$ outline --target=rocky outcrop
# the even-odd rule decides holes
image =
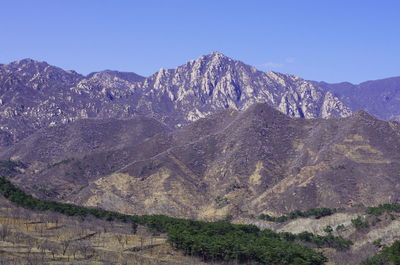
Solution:
[[[272,72],[262,72],[253,67],[227,57],[220,53],[216,52],[209,55],[202,56],[196,60],[187,63],[175,69],[162,69],[157,73],[145,80],[144,87],[145,95],[143,105],[155,102],[147,99],[152,98],[160,99],[155,103],[166,109],[170,108],[175,110],[179,120],[185,123],[196,120],[222,109],[230,108],[240,110],[244,110],[256,102],[265,102],[273,106],[282,112],[292,117],[311,118],[322,117],[326,118],[333,117],[345,117],[351,115],[349,109],[337,98],[299,77]],[[160,113],[163,109],[154,107]]]
[[[0,141],[3,146],[20,140],[39,129],[66,123],[85,118],[130,118],[136,115],[145,115],[154,117],[172,128],[181,127],[200,118],[227,108],[242,110],[257,102],[266,102],[282,112],[292,117],[314,118],[347,117],[351,112],[338,98],[307,81],[295,76],[271,72],[261,72],[253,67],[227,57],[220,53],[215,52],[187,63],[174,69],[163,69],[147,78],[134,74],[107,70],[83,76],[73,71],[66,71],[48,64],[27,59],[0,66],[0,129],[8,140]]]

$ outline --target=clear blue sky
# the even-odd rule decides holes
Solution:
[[[274,0],[236,0],[145,0],[141,1],[41,0],[1,0],[0,13],[0,63],[6,63],[23,58],[42,60],[65,69],[73,69],[84,74],[94,71],[109,69],[134,72],[147,76],[162,68],[173,68],[201,55],[219,51],[230,57],[255,66],[259,69],[295,74],[307,79],[322,80],[330,82],[349,81],[356,83],[362,81],[400,75],[400,0]]]

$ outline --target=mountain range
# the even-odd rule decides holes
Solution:
[[[243,112],[229,109],[196,121],[180,129],[172,130],[154,118],[141,117],[125,120],[105,119],[86,119],[58,126],[42,129],[2,152],[0,156],[3,160],[23,161],[27,166],[13,181],[36,196],[81,204],[87,206],[116,210],[131,214],[142,214],[159,213],[175,216],[208,220],[227,216],[252,218],[262,213],[275,215],[297,210],[305,210],[318,207],[348,207],[354,205],[377,205],[383,203],[398,203],[400,199],[399,173],[400,126],[399,122],[378,120],[364,111],[359,111],[347,118],[314,119],[290,118],[265,103],[256,103]]]
[[[329,84],[324,82],[308,81],[295,76],[272,72],[264,72],[215,51],[174,69],[163,69],[147,78],[131,73],[107,70],[83,76],[73,71],[66,71],[46,63],[27,59],[0,66],[0,156],[4,159],[20,160],[29,166],[20,177],[21,184],[37,195],[106,208],[115,207],[124,212],[141,213],[151,212],[198,218],[220,216],[228,212],[256,214],[267,211],[278,213],[313,207],[331,207],[361,203],[366,205],[398,201],[397,167],[399,124],[394,121],[381,121],[358,109],[365,109],[381,119],[399,119],[400,78],[392,78],[353,85],[349,83]],[[148,194],[139,200],[132,199],[146,189]],[[176,188],[182,192],[170,194]],[[122,186],[113,187],[116,182]]]
[[[250,66],[216,52],[187,63],[174,69],[163,69],[147,78],[134,74],[108,70],[83,76],[73,71],[66,71],[48,64],[27,59],[0,66],[0,144],[6,147],[41,128],[62,124],[85,118],[113,118],[124,119],[139,115],[153,116],[171,128],[177,128],[223,109],[231,108],[243,111],[255,102],[266,102],[290,116],[310,118],[321,117],[349,117],[350,111],[338,98],[309,82],[295,76],[269,72],[262,72]]]
[[[0,66],[0,146],[8,146],[41,128],[62,124],[85,118],[111,118],[124,119],[139,115],[153,116],[171,128],[178,128],[198,119],[227,108],[242,110],[257,102],[265,102],[291,117],[317,118],[346,117],[358,109],[363,109],[380,118],[399,120],[400,111],[397,107],[400,99],[400,78],[392,78],[367,82],[356,85],[348,83],[330,84],[323,82],[307,81],[296,76],[272,72],[262,72],[253,67],[227,57],[220,53],[216,52],[191,61],[174,69],[163,69],[147,78],[131,73],[106,70],[83,76],[71,70],[67,71],[43,62],[25,59]]]
[[[346,82],[335,84],[305,80],[297,76],[273,72],[262,72],[253,67],[214,52],[173,69],[164,69],[146,78],[134,73],[106,70],[85,76],[71,70],[67,71],[43,62],[25,59],[0,66],[0,174],[27,193],[42,199],[64,202],[136,215],[156,214],[207,221],[226,220],[242,224],[254,224],[260,228],[268,228],[278,232],[303,233],[307,231],[333,239],[333,233],[355,244],[344,252],[329,247],[320,250],[335,264],[356,264],[376,253],[383,244],[393,244],[399,237],[398,210],[374,216],[367,214],[369,206],[379,206],[375,209],[399,209],[400,199],[400,107],[400,78],[396,77],[354,84]],[[312,217],[306,214],[313,213],[330,213]]]
[[[337,97],[347,106],[352,110],[359,110],[361,109],[366,111],[381,119],[390,120],[400,120],[400,77],[394,77],[383,79],[364,82],[356,85],[346,82],[334,84],[330,84],[325,82],[313,82],[315,85],[320,87],[327,91],[329,91]]]

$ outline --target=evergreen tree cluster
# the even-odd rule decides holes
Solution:
[[[272,222],[279,222],[279,223],[288,221],[289,220],[300,218],[310,217],[314,217],[318,219],[322,217],[331,215],[335,213],[339,209],[333,208],[316,208],[305,211],[303,211],[297,210],[289,213],[289,214],[276,217],[268,215],[269,214],[260,214],[259,219]]]
[[[400,213],[400,204],[381,204],[381,205],[374,207],[368,207],[367,211],[365,212],[368,214],[378,216],[383,214],[384,213],[395,212]]]
[[[237,225],[224,221],[213,222],[211,223],[196,221],[188,221],[188,222],[173,226],[169,230],[169,236],[168,240],[174,247],[184,250],[186,254],[194,255],[202,257],[206,261],[235,261],[240,263],[254,261],[260,264],[324,264],[327,260],[323,255],[307,247],[296,244],[282,239],[280,235],[270,230],[266,230],[260,231],[256,226],[250,225]]]
[[[396,265],[400,265],[400,241],[395,241],[391,246],[385,247],[377,254],[374,256],[366,260],[361,264],[363,265],[382,265],[387,264]]]

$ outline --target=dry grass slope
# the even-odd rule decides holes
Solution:
[[[139,227],[137,234],[132,234],[130,224],[103,221],[89,218],[85,220],[49,212],[40,213],[16,207],[4,198],[0,198],[1,205],[0,212],[0,265],[9,265],[80,264],[89,264],[154,265],[158,264],[177,265],[191,264],[196,265],[205,264],[195,258],[188,257],[174,250],[167,244],[165,235],[154,235],[150,233],[143,227]]]

